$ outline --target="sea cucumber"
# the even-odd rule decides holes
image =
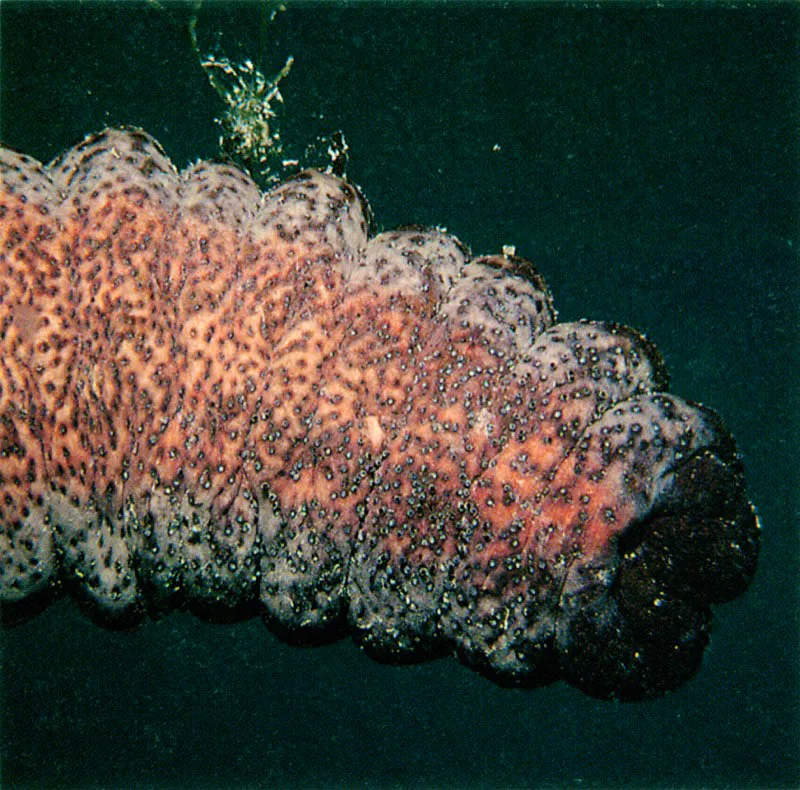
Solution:
[[[6,608],[67,588],[105,622],[184,604],[234,609],[259,604],[267,621],[292,634],[347,628],[370,653],[391,660],[415,660],[448,652],[502,684],[536,686],[562,677],[593,696],[640,700],[675,688],[695,673],[709,638],[710,605],[740,595],[756,570],[760,531],[733,441],[715,413],[666,392],[667,374],[656,348],[636,330],[606,322],[557,323],[547,284],[532,264],[509,254],[473,257],[461,242],[441,230],[411,227],[370,235],[370,210],[357,188],[345,179],[310,170],[263,194],[247,175],[229,166],[199,162],[179,174],[158,144],[141,130],[117,129],[94,134],[47,166],[10,150],[0,149],[0,598]]]

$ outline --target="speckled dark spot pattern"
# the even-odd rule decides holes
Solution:
[[[635,330],[603,322],[557,323],[547,285],[530,263],[505,255],[472,258],[465,246],[443,231],[413,227],[368,236],[368,208],[354,185],[312,170],[262,195],[249,177],[231,167],[200,162],[179,174],[156,142],[142,131],[125,129],[95,134],[46,167],[9,149],[0,152],[0,597],[6,610],[67,588],[104,622],[121,622],[179,605],[237,612],[259,605],[266,619],[286,634],[311,635],[347,628],[377,658],[413,660],[449,652],[502,684],[536,686],[561,677],[592,695],[640,700],[676,687],[696,672],[708,640],[711,605],[740,595],[756,570],[759,527],[732,439],[712,411],[666,393],[666,371],[655,348]]]

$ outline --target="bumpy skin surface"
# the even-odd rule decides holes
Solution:
[[[501,255],[472,259],[455,237],[416,227],[368,236],[367,205],[349,182],[311,170],[263,195],[247,176],[229,167],[201,162],[179,174],[155,141],[139,130],[108,130],[83,142],[46,167],[9,149],[0,151],[0,599],[7,605],[66,586],[108,619],[185,604],[244,608],[259,600],[267,619],[291,633],[346,625],[374,655],[402,661],[448,651],[502,683],[537,685],[562,677],[591,694],[637,700],[677,686],[696,671],[709,636],[710,605],[741,594],[755,570],[759,531],[732,440],[713,412],[665,393],[666,373],[654,347],[631,328],[593,322],[556,324],[549,291],[530,263]]]

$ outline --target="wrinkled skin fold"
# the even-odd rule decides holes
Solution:
[[[234,611],[259,606],[266,620],[290,635],[348,631],[374,656],[401,662],[449,652],[502,684],[535,686],[562,678],[594,696],[641,700],[675,688],[696,672],[709,637],[711,605],[740,595],[756,570],[759,527],[732,439],[714,412],[666,393],[667,375],[656,349],[635,330],[604,322],[557,323],[548,286],[530,263],[510,256],[473,257],[461,243],[443,231],[413,227],[370,235],[369,209],[356,188],[345,180],[310,170],[262,195],[245,173],[202,161],[179,174],[153,138],[138,130],[120,129],[93,135],[46,167],[9,149],[0,152],[0,600],[9,611],[67,589],[103,622],[114,624],[179,605]]]

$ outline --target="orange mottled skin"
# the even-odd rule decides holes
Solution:
[[[106,618],[182,602],[235,608],[258,599],[268,620],[287,629],[306,631],[348,625],[374,653],[403,660],[446,650],[502,682],[537,684],[562,676],[597,696],[645,697],[676,686],[695,671],[707,639],[710,603],[738,595],[754,572],[758,548],[757,524],[731,438],[712,412],[665,393],[666,373],[654,347],[634,330],[603,323],[556,324],[548,288],[530,263],[508,256],[475,257],[445,232],[412,227],[369,237],[368,209],[355,187],[341,179],[311,170],[263,195],[244,173],[202,161],[179,174],[152,138],[137,130],[108,130],[83,142],[46,167],[6,149],[0,159],[0,599],[9,605],[65,584]]]

